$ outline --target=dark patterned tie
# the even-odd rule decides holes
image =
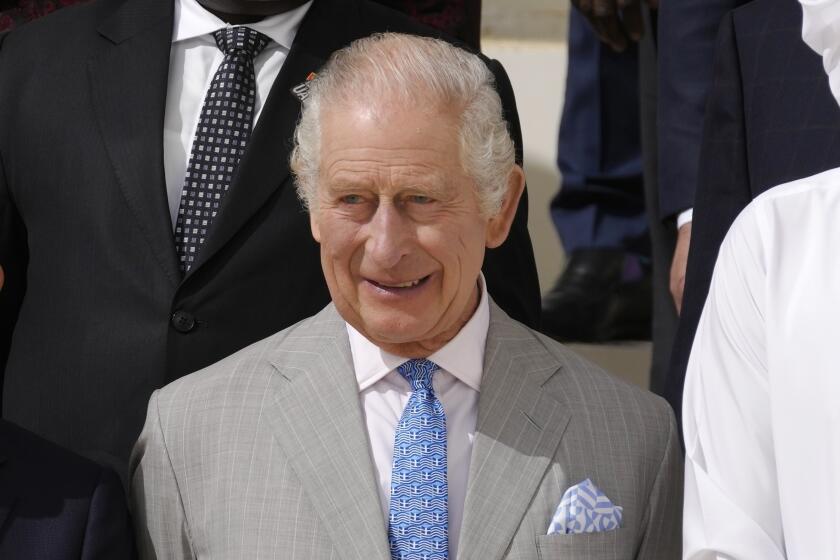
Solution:
[[[224,58],[213,78],[204,100],[189,159],[175,229],[175,239],[182,273],[186,273],[194,263],[211,225],[230,186],[235,171],[244,152],[253,127],[256,84],[253,60],[269,42],[269,38],[254,30],[242,26],[222,28],[213,34],[219,48],[224,54]]]

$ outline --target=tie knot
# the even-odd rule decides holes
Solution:
[[[257,31],[244,26],[236,26],[234,27],[228,27],[217,30],[213,34],[219,49],[226,55],[233,55],[239,53],[246,53],[253,60],[266,46],[271,41],[268,37]]]
[[[440,367],[432,361],[425,359],[412,359],[398,366],[397,371],[401,375],[411,384],[413,391],[425,390],[432,392],[432,376]]]

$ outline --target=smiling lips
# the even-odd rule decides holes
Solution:
[[[386,283],[378,282],[372,279],[368,279],[369,282],[378,288],[391,291],[408,289],[416,287],[426,282],[431,275],[426,276],[418,279],[400,283]]]

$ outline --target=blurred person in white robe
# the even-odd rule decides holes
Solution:
[[[840,167],[773,188],[756,198],[735,221],[720,250],[710,290],[693,345],[684,391],[683,418],[686,453],[684,559],[811,559],[840,557],[840,337],[840,227]],[[840,0],[803,0],[803,40],[822,57],[833,95],[840,102]]]

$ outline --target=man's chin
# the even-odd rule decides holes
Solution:
[[[399,318],[363,320],[360,325],[353,325],[356,329],[378,347],[390,352],[400,354],[392,350],[396,347],[423,346],[425,340],[429,338],[430,328],[417,321],[415,317],[405,316]]]
[[[422,342],[425,337],[423,329],[415,328],[409,328],[403,325],[367,325],[365,336],[379,346],[386,345],[391,345],[408,344]]]

